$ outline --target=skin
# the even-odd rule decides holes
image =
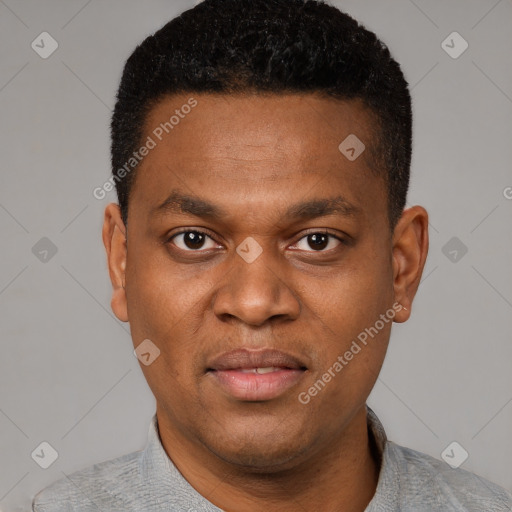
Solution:
[[[306,405],[297,400],[300,392],[307,391],[349,347],[358,334],[371,325],[396,302],[404,306],[393,319],[395,323],[408,320],[428,252],[428,214],[420,205],[406,209],[392,232],[388,222],[385,183],[370,172],[369,148],[373,142],[372,116],[358,100],[344,102],[312,94],[268,96],[191,94],[164,98],[148,115],[143,141],[193,95],[199,104],[140,162],[130,200],[127,228],[115,203],[106,207],[103,232],[113,290],[112,308],[119,320],[130,323],[134,346],[149,338],[162,352],[152,364],[140,366],[156,399],[160,436],[167,454],[194,489],[225,511],[363,511],[375,493],[380,468],[368,440],[365,404],[382,366],[389,341],[391,321]],[[206,371],[209,359],[238,347],[281,349],[303,360],[308,368],[299,383],[277,398],[258,402],[235,399],[222,391]],[[339,213],[305,219],[284,217],[286,209],[304,200],[331,198],[339,194],[359,210],[350,217]],[[225,218],[214,218],[173,211],[154,213],[174,189],[209,202],[226,211]],[[368,148],[352,163],[340,153],[338,144],[353,132]],[[248,264],[235,250],[249,236],[263,248],[260,257]],[[187,246],[183,235],[171,238],[180,228],[207,232],[203,245]],[[306,235],[327,229],[333,235],[318,250]]]

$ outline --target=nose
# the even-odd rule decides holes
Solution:
[[[233,266],[227,274],[214,297],[213,310],[220,319],[235,318],[246,324],[254,326],[260,326],[273,319],[278,317],[289,320],[297,318],[301,309],[300,302],[293,292],[288,282],[286,273],[279,269],[279,264],[269,250],[265,250],[253,261],[249,262],[245,260],[237,253],[233,253]]]

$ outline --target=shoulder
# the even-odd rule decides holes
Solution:
[[[411,510],[423,510],[415,507],[429,504],[430,510],[436,510],[464,512],[480,512],[484,510],[488,512],[512,512],[512,493],[482,477],[461,468],[453,468],[445,462],[424,453],[408,448],[400,446],[395,443],[388,441],[388,447],[395,461],[399,466],[398,471],[401,490],[404,496],[404,505]]]
[[[124,455],[120,457],[99,463],[73,473],[60,479],[37,493],[32,502],[33,512],[68,512],[98,510],[120,511],[129,509],[129,500],[142,482],[140,475],[140,463],[143,452],[142,450]]]

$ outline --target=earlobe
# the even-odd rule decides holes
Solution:
[[[106,250],[108,267],[113,290],[111,302],[111,306],[114,313],[118,319],[124,322],[128,322],[127,303],[125,287],[126,285],[126,262],[127,256],[126,229],[122,219],[119,206],[111,202],[105,209],[104,220],[102,234],[103,242]]]
[[[395,301],[403,306],[396,314],[394,321],[400,323],[407,321],[411,313],[412,303],[419,286],[428,252],[428,214],[422,206],[414,206],[404,211],[394,230],[393,241],[393,278]]]

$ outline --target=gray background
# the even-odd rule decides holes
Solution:
[[[94,463],[143,448],[155,403],[134,356],[128,326],[117,321],[110,312],[110,285],[100,233],[104,206],[115,199],[113,192],[100,202],[91,193],[109,177],[109,120],[123,63],[137,43],[179,12],[193,5],[194,0],[106,1],[92,0],[42,1],[0,0],[0,139],[1,143],[0,202],[0,312],[1,338],[0,381],[0,510],[9,512],[28,510],[32,495],[55,480]],[[512,490],[512,370],[512,270],[512,199],[512,143],[512,0],[354,0],[334,2],[376,32],[389,46],[411,83],[415,117],[415,131],[412,184],[408,205],[421,204],[430,212],[431,248],[411,319],[405,324],[395,324],[386,362],[369,402],[382,421],[391,440],[438,457],[454,439],[470,453],[462,466]],[[60,453],[55,463],[44,471],[31,459],[31,452],[44,440]],[[46,30],[60,45],[48,59],[39,58],[30,43]],[[455,60],[440,45],[455,30],[469,43],[469,48]],[[33,248],[45,236],[59,249],[45,257]],[[461,243],[469,249],[461,258]],[[445,245],[456,236],[455,246]]]

